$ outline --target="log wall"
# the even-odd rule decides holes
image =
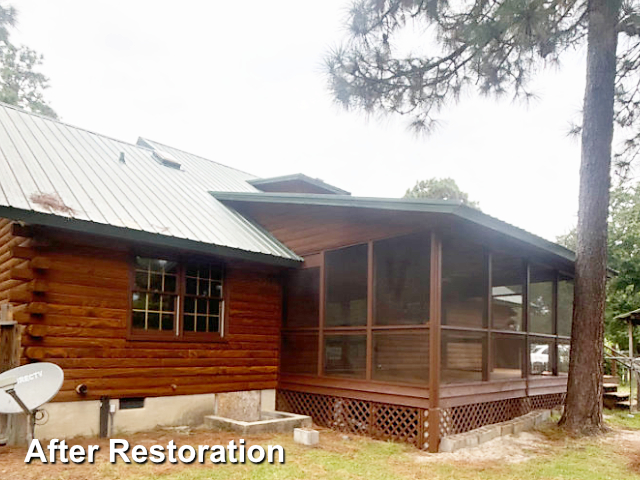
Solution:
[[[0,218],[0,304],[8,302],[11,294],[16,288],[25,284],[25,279],[20,277],[20,273],[25,272],[28,265],[29,259],[19,258],[15,256],[16,250],[25,249],[21,246],[28,245],[29,239],[18,235],[20,232],[18,227],[14,227],[13,223],[7,219]]]
[[[129,291],[129,261],[133,247],[108,248],[73,239],[51,239],[41,231],[30,241],[12,236],[9,222],[2,220],[0,226],[0,300],[16,304],[14,319],[26,327],[23,339],[23,362],[46,361],[58,364],[65,371],[65,381],[56,401],[90,400],[107,394],[113,398],[207,393],[276,388],[278,371],[282,296],[281,281],[277,272],[258,265],[243,263],[227,263],[224,287],[227,292],[227,334],[223,340],[215,342],[153,341],[128,339]],[[87,395],[76,394],[75,389],[78,384],[88,385]],[[26,245],[19,250],[10,248],[18,245]]]

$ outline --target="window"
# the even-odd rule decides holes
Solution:
[[[218,333],[220,329],[222,294],[222,273],[220,268],[207,265],[188,265],[185,270],[184,320],[184,333]]]
[[[171,260],[136,257],[134,265],[134,276],[132,294],[131,333],[135,336],[150,338],[183,339],[214,337],[221,337],[223,330],[223,288],[222,267],[208,264],[180,264]]]

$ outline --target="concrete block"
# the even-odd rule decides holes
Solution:
[[[524,415],[526,416],[521,417],[518,421],[514,423],[514,435],[525,431],[531,430],[534,426],[534,421],[532,417],[528,415]]]
[[[441,439],[439,447],[439,452],[442,453],[447,453],[452,452],[454,451],[455,441],[449,436],[448,436]]]
[[[255,390],[253,391],[244,391],[220,393],[216,395],[215,416],[222,417],[245,422],[252,422],[259,421],[261,417],[261,391]]]
[[[500,436],[501,434],[501,428],[498,426],[490,426],[483,428],[479,433],[478,438],[479,444],[484,443],[489,441]]]
[[[551,415],[551,411],[549,410],[543,410],[541,413],[541,418],[542,416],[543,421],[546,421],[550,419]]]
[[[319,444],[319,431],[307,428],[294,428],[294,442],[304,445],[310,446],[314,446]]]
[[[537,412],[537,414],[534,418],[534,425],[537,426],[538,426],[544,423],[545,419],[542,413],[543,412]]]
[[[466,435],[466,442],[465,442],[467,447],[473,447],[478,446],[479,442],[479,435],[475,433],[470,434],[468,432]]]
[[[500,425],[500,435],[502,436],[509,435],[514,433],[514,422],[510,421],[509,422],[505,422],[501,424]]]

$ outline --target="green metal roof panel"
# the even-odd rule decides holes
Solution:
[[[255,253],[261,259],[263,255],[300,261],[298,256],[262,229],[209,195],[209,190],[258,191],[246,181],[256,177],[165,145],[161,148],[177,159],[180,168],[172,168],[159,163],[151,144],[143,146],[120,141],[0,103],[0,207],[14,216],[30,212],[53,216],[87,225],[98,224],[140,232],[202,244]]]

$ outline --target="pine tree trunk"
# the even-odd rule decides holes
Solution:
[[[607,224],[610,182],[611,147],[613,131],[613,108],[616,65],[617,24],[621,0],[589,0],[589,16],[587,74],[584,102],[582,139],[575,290],[570,363],[565,411],[560,424],[573,433],[593,434],[603,430],[602,410],[603,394],[603,350],[607,241]]]

